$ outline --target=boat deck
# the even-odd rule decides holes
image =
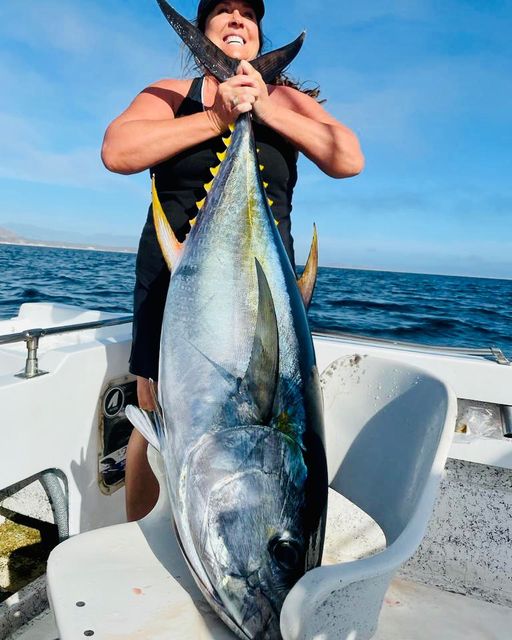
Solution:
[[[509,637],[512,626],[512,609],[396,578],[392,583],[386,595],[379,622],[378,630],[373,640],[504,640]],[[58,632],[51,612],[47,610],[27,625],[10,636],[10,640],[58,640]],[[107,637],[97,637],[97,640],[122,640],[114,631]],[[165,633],[144,640],[170,640]],[[231,639],[235,637],[227,630],[222,640]],[[181,635],[179,640],[183,640],[186,635]]]

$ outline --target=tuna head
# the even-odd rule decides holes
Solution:
[[[194,510],[186,514],[191,539],[211,584],[202,590],[212,606],[232,629],[242,638],[279,638],[280,611],[287,593],[306,569],[306,551],[309,545],[308,533],[305,527],[304,487],[307,475],[301,449],[295,441],[276,429],[260,424],[221,430],[205,435],[190,453],[182,497],[184,504],[194,505]]]

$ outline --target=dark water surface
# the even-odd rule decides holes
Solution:
[[[320,268],[316,291],[309,315],[312,327],[392,339],[438,345],[478,347],[497,346],[512,358],[512,280],[487,279],[344,269]],[[6,245],[0,245],[0,320],[15,316],[22,302],[51,301],[114,312],[132,312],[135,254]]]

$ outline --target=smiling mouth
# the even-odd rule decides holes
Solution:
[[[233,44],[241,46],[245,44],[245,42],[241,36],[235,35],[229,35],[224,38],[224,42],[227,44]]]

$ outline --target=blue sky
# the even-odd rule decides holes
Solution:
[[[367,162],[365,172],[355,179],[336,181],[327,177],[305,159],[300,161],[300,181],[295,194],[293,220],[298,262],[306,256],[313,220],[318,224],[322,265],[512,278],[512,73],[512,2],[505,0],[368,0],[359,2],[278,0],[268,3],[263,29],[274,47],[282,45],[307,28],[306,44],[290,71],[296,78],[320,82],[326,108],[359,134]],[[31,225],[57,231],[63,239],[100,237],[112,244],[135,244],[146,217],[150,181],[147,173],[128,177],[109,174],[102,166],[98,153],[105,127],[143,87],[156,79],[181,75],[181,48],[153,0],[40,0],[36,3],[11,0],[0,5],[0,226]],[[178,0],[174,6],[189,18],[194,15],[196,2]]]

